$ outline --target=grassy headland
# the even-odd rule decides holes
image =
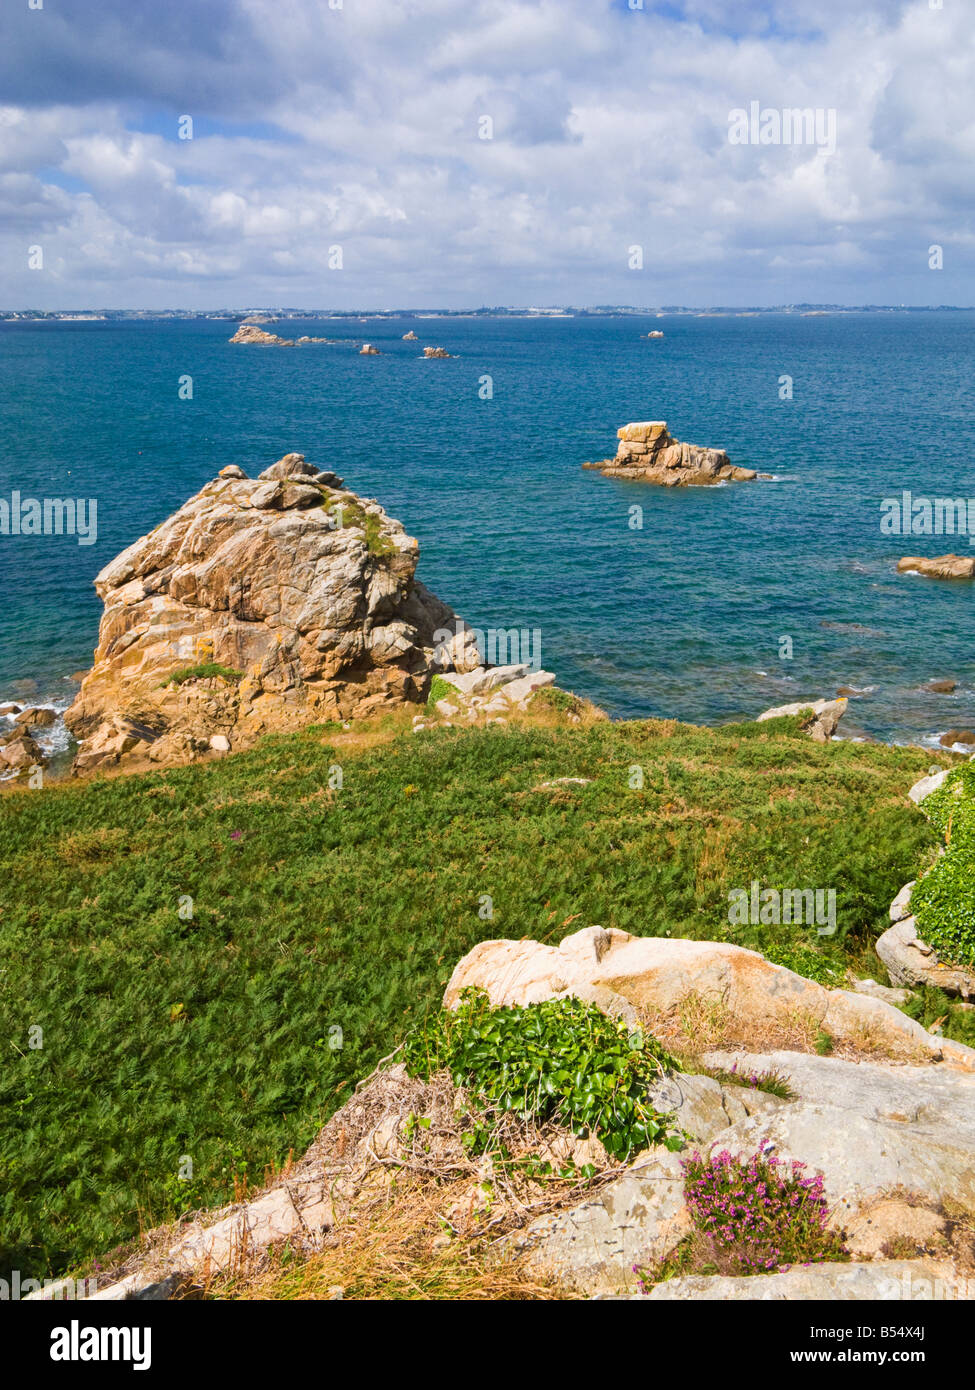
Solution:
[[[359,1079],[434,1007],[456,960],[482,938],[527,936],[552,941],[593,922],[639,934],[731,939],[808,973],[856,968],[885,979],[871,947],[892,897],[936,843],[937,832],[904,796],[931,763],[930,751],[855,743],[813,744],[788,719],[710,730],[656,721],[567,727],[553,710],[550,726],[440,730],[409,736],[405,716],[348,736],[335,727],[268,739],[252,751],[198,766],[13,792],[1,798],[0,1013],[5,1054],[0,1076],[0,1272],[60,1273],[187,1209],[229,1200],[241,1183],[301,1152]],[[766,887],[836,888],[839,932],[828,939],[807,928],[729,926],[728,893],[754,880]],[[538,786],[565,777],[592,779],[588,785]]]

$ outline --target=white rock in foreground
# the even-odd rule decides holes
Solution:
[[[718,1000],[741,1027],[774,1023],[791,1030],[802,1015],[833,1036],[896,1055],[947,1059],[964,1068],[975,1068],[975,1050],[934,1036],[887,1002],[845,990],[831,990],[768,961],[756,952],[725,943],[653,937],[635,937],[618,930],[592,926],[567,937],[557,948],[530,940],[490,940],[479,943],[456,966],[443,997],[446,1007],[455,1007],[462,989],[471,985],[487,992],[493,1005],[521,1005],[572,994],[594,986],[605,987],[635,1007],[666,1015],[693,994]]]
[[[729,1301],[733,1300],[766,1301],[820,1300],[843,1301],[933,1301],[971,1297],[967,1282],[939,1263],[927,1260],[891,1260],[866,1263],[826,1263],[797,1267],[780,1273],[742,1277],[720,1276],[682,1276],[658,1285],[645,1295],[635,1295],[641,1301]]]
[[[912,786],[908,792],[908,796],[915,804],[920,805],[923,800],[933,792],[939,789],[947,778],[950,769],[944,769],[922,778]]]

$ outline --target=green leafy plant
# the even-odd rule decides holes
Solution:
[[[433,676],[426,707],[428,712],[432,713],[435,709],[437,702],[442,699],[450,699],[459,695],[458,688],[453,685],[440,675],[437,674]]]
[[[176,671],[166,678],[160,685],[181,685],[189,681],[216,678],[236,685],[243,677],[243,672],[220,664],[211,662],[182,668]]]
[[[911,895],[911,906],[921,938],[948,960],[962,966],[975,966],[975,764],[967,763],[951,773],[939,789],[924,799],[921,809],[945,840],[944,851],[927,870],[920,873]]]
[[[450,1070],[455,1085],[497,1108],[534,1122],[554,1121],[568,1126],[579,1139],[595,1133],[611,1156],[624,1160],[653,1142],[680,1148],[681,1137],[668,1129],[668,1122],[646,1100],[647,1087],[677,1063],[650,1037],[604,1015],[597,1007],[572,998],[551,1000],[529,1006],[492,1009],[484,992],[467,988],[456,1011],[443,1010],[408,1036],[403,1050],[410,1073],[427,1079],[435,1070]]]

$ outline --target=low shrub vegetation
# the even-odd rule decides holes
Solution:
[[[459,689],[440,675],[434,675],[431,682],[431,686],[427,702],[427,713],[434,712],[437,702],[443,699],[450,699],[459,695]]]
[[[173,685],[181,685],[193,680],[220,679],[230,684],[237,684],[243,677],[244,672],[216,663],[202,663],[182,668],[174,672],[162,682],[160,686]]]
[[[807,1177],[802,1162],[786,1163],[761,1151],[746,1159],[722,1150],[706,1159],[696,1152],[683,1162],[686,1202],[695,1229],[660,1270],[640,1273],[643,1287],[675,1274],[761,1275],[796,1265],[847,1259],[842,1233],[829,1226],[831,1212],[824,1196],[822,1176]]]
[[[426,1079],[438,1070],[450,1071],[454,1085],[468,1091],[473,1099],[537,1125],[551,1122],[571,1129],[576,1138],[597,1137],[611,1156],[622,1161],[655,1142],[680,1148],[681,1138],[646,1100],[646,1089],[677,1063],[651,1037],[607,1016],[594,1006],[572,998],[551,1000],[522,1007],[491,1008],[486,993],[466,989],[456,1011],[442,1010],[407,1038],[403,1054],[410,1073]]]
[[[919,936],[949,961],[967,967],[975,966],[975,764],[967,763],[952,772],[940,788],[923,800],[922,810],[944,840],[945,852],[919,875],[911,896],[911,907],[916,917]]]
[[[641,934],[754,941],[753,928],[729,929],[728,890],[749,883],[835,886],[840,930],[829,945],[830,960],[867,951],[896,891],[937,842],[937,831],[905,801],[905,791],[930,763],[929,751],[848,743],[813,745],[789,720],[712,730],[651,721],[535,729],[514,722],[507,728],[442,730],[424,737],[326,729],[266,738],[257,748],[217,762],[0,794],[0,1024],[6,1055],[0,1074],[0,1274],[56,1275],[188,1210],[233,1199],[236,1183],[302,1152],[360,1079],[439,1006],[445,984],[458,958],[488,936],[550,941],[593,923]],[[539,782],[568,776],[589,778],[584,796],[562,799],[531,794]],[[336,760],[344,766],[343,790],[328,786]],[[493,918],[478,916],[484,893],[492,895]],[[629,785],[632,766],[643,769],[642,788]]]

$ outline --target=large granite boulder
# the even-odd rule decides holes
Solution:
[[[731,480],[751,480],[757,477],[756,471],[733,466],[724,450],[683,443],[670,436],[665,421],[628,423],[617,431],[619,441],[615,457],[595,463],[583,463],[584,468],[595,469],[608,476],[620,476],[668,486],[709,485]]]
[[[433,672],[471,669],[479,664],[475,635],[415,578],[419,544],[374,501],[359,498],[298,454],[288,454],[253,481],[232,465],[157,527],[125,550],[96,577],[95,587],[105,606],[94,663],[64,721],[82,744],[78,770],[147,754],[155,739],[172,753],[155,760],[180,761],[217,737],[238,749],[262,734],[328,718],[347,718],[425,699]]]
[[[458,962],[447,985],[443,1004],[455,1008],[462,990],[470,985],[486,992],[493,1006],[526,1004],[566,996],[583,997],[582,992],[598,986],[652,1017],[666,1018],[693,999],[718,1002],[730,1033],[746,1044],[752,1028],[759,1036],[777,1028],[785,1035],[796,1031],[797,1019],[860,1048],[904,1059],[944,1059],[966,1069],[975,1068],[975,1050],[953,1041],[934,1036],[895,1007],[879,999],[841,989],[830,989],[770,962],[756,952],[726,943],[657,937],[636,937],[618,930],[594,926],[571,934],[557,948],[532,940],[489,940],[480,942]]]
[[[975,972],[941,960],[938,952],[919,937],[916,920],[910,910],[910,890],[914,887],[912,883],[904,886],[891,905],[890,914],[893,925],[878,938],[875,949],[894,984],[914,988],[928,986],[940,989],[946,994],[968,1000],[975,998]]]

